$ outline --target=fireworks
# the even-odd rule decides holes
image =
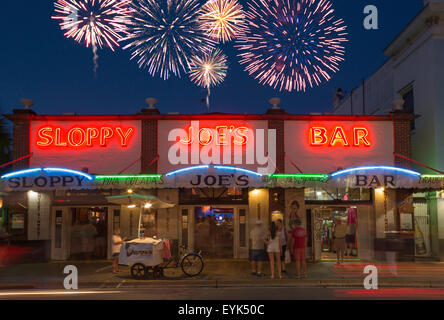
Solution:
[[[210,108],[210,98],[211,92],[210,88],[224,81],[228,69],[227,62],[227,57],[222,53],[220,49],[215,50],[200,56],[196,56],[192,57],[190,63],[191,65],[189,74],[191,79],[194,83],[207,89],[206,103],[208,112]]]
[[[65,34],[66,38],[72,38],[79,43],[85,42],[86,47],[93,46],[101,47],[106,46],[114,51],[114,48],[119,46],[118,41],[127,33],[126,26],[129,20],[130,11],[128,5],[132,0],[58,0],[55,4],[55,12],[60,15],[51,18],[60,20],[60,26],[62,30],[67,30]]]
[[[247,25],[247,30],[238,36],[237,47],[243,52],[239,54],[241,64],[247,64],[245,70],[262,84],[266,84],[276,89],[290,91],[306,91],[307,85],[313,87],[331,79],[331,74],[339,71],[339,62],[343,61],[345,52],[343,44],[346,40],[346,27],[342,19],[335,19],[333,6],[329,0],[252,0],[249,4],[249,10],[246,15]]]
[[[139,67],[147,67],[149,72],[153,76],[158,75],[165,80],[169,78],[171,74],[180,77],[182,72],[187,73],[190,68],[190,57],[194,55],[208,53],[213,47],[214,43],[199,27],[198,18],[201,6],[198,0],[138,0],[133,3],[135,14],[129,27],[131,34],[123,40],[131,41],[123,49],[132,48],[132,55],[131,59],[138,58]]]
[[[84,43],[87,47],[91,46],[94,54],[94,73],[96,74],[98,66],[97,59],[98,61],[97,48],[105,46],[114,51],[114,48],[119,46],[118,41],[122,39],[124,35],[127,35],[126,25],[129,21],[130,13],[129,4],[132,0],[58,0],[54,3],[57,16],[51,17],[56,20],[60,20],[60,26],[62,30],[67,30],[64,35],[68,38],[72,38],[79,43]]]
[[[217,49],[207,54],[206,53],[203,57],[197,56],[192,57],[190,62],[191,64],[191,69],[189,73],[191,80],[196,84],[205,88],[209,88],[218,84],[224,81],[228,69],[227,62],[227,57],[219,50],[221,49]]]
[[[202,8],[202,12],[199,18],[202,29],[205,30],[210,37],[218,41],[227,42],[234,38],[239,33],[243,26],[244,14],[242,6],[235,0],[209,0]]]

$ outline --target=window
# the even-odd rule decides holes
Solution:
[[[63,214],[62,210],[58,210],[56,211],[55,220],[55,248],[59,249],[62,248],[62,234],[63,218]]]
[[[7,213],[5,208],[3,206],[0,210],[0,233],[7,232],[8,230],[7,217]]]
[[[359,188],[355,189],[345,188],[340,188],[336,189],[330,188],[305,188],[305,199],[307,203],[310,202],[314,203],[327,202],[343,203],[352,202],[372,202],[372,194],[371,189],[367,189]]]
[[[246,235],[246,210],[244,209],[240,209],[239,212],[239,246],[241,247],[245,247],[247,246]]]
[[[192,189],[181,189],[179,195],[179,200],[180,204],[200,204],[205,205],[228,204],[248,204],[248,189],[245,188],[241,189],[212,188],[194,188]]]
[[[116,209],[114,210],[113,219],[113,231],[115,231],[120,228],[120,209]]]
[[[182,245],[188,247],[188,209],[183,209],[182,212]]]

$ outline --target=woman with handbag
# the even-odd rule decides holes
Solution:
[[[277,230],[275,222],[271,222],[271,226],[266,239],[265,242],[267,245],[267,252],[269,256],[271,273],[271,279],[275,279],[275,264],[278,271],[279,278],[282,279],[281,268],[281,234]]]

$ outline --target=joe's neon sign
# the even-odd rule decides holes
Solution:
[[[192,125],[188,128],[187,137],[179,141],[185,145],[191,145],[197,140],[201,146],[206,146],[210,145],[214,143],[219,146],[225,146],[231,144],[231,138],[233,138],[232,143],[235,145],[242,146],[248,144],[248,138],[247,134],[249,129],[246,127],[238,127],[225,125],[223,126],[218,126],[214,129],[208,128],[203,128],[199,129]]]
[[[65,130],[60,127],[45,126],[47,127],[40,128],[37,132],[37,139],[36,144],[40,147],[51,147],[72,148],[100,146],[105,147],[113,140],[117,140],[117,141],[121,147],[127,147],[135,131],[132,127],[128,128],[116,127],[115,128],[109,127],[86,127],[88,128],[75,127],[68,130]]]
[[[364,127],[353,127],[351,131],[347,132],[342,126],[337,126],[332,130],[328,130],[327,128],[320,126],[315,126],[310,128],[309,134],[310,146],[319,146],[334,147],[338,146],[347,147],[371,147],[371,142],[369,136],[369,130]]]
[[[233,123],[225,123],[218,125],[201,125],[200,121],[191,121],[191,124],[184,129],[180,128],[171,129],[168,134],[168,141],[173,143],[168,150],[168,156],[169,164],[174,166],[178,165],[201,164],[207,165],[211,164],[218,165],[254,165],[258,168],[253,169],[261,174],[269,174],[274,173],[276,160],[276,129],[264,129],[247,127],[241,123],[237,125]]]

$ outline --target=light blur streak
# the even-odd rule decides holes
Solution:
[[[213,49],[215,42],[208,37],[200,27],[198,21],[201,5],[200,0],[136,0],[131,4],[135,12],[129,26],[130,34],[122,40],[130,42],[123,49],[131,48],[132,52],[131,59],[138,58],[139,68],[148,68],[148,72],[153,76],[159,75],[162,79],[167,80],[172,75],[180,77],[182,72],[187,73],[190,68],[190,56],[208,53]]]
[[[202,8],[199,20],[202,29],[212,38],[219,42],[230,42],[244,27],[244,21],[245,15],[242,6],[235,0],[209,0]]]
[[[246,64],[245,70],[262,84],[287,91],[306,91],[307,87],[314,87],[330,80],[333,73],[339,71],[339,63],[344,60],[346,36],[346,27],[343,20],[335,18],[332,3],[328,0],[251,0],[248,5],[249,9],[246,14],[246,27],[245,32],[241,32],[236,40],[241,64]]]
[[[120,293],[120,291],[82,291],[66,290],[64,291],[33,291],[11,292],[0,292],[0,296],[20,296],[39,295],[70,295],[91,294],[109,294]]]
[[[97,47],[93,42],[92,46],[93,50],[93,55],[94,69],[94,73],[96,77],[97,75],[98,63],[98,59],[99,57],[97,53]]]
[[[412,298],[427,297],[444,298],[444,290],[438,289],[397,288],[385,288],[383,289],[368,290],[362,289],[336,289],[334,292],[335,297],[342,298],[349,298],[353,297],[358,298],[367,298],[371,297],[380,298]]]

